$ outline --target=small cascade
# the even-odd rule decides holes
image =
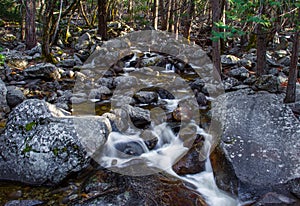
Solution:
[[[177,175],[172,169],[172,165],[184,154],[188,151],[189,148],[185,147],[179,136],[174,134],[174,133],[167,123],[163,123],[152,128],[151,132],[159,138],[156,147],[150,151],[140,136],[140,133],[126,135],[116,132],[111,133],[100,157],[101,157],[100,164],[105,167],[109,168],[113,167],[122,168],[138,161],[144,162],[147,166],[157,168],[165,171],[193,185],[194,185],[196,191],[203,195],[209,205],[213,206],[217,206],[221,205],[226,206],[234,206],[238,205],[238,201],[234,198],[219,189],[218,188],[215,182],[214,177],[209,158],[206,161],[206,170],[198,174],[182,176]],[[205,137],[204,145],[202,149],[205,154],[209,155],[210,148],[212,139],[211,135],[207,134],[204,130],[197,126],[197,133]],[[134,175],[141,176],[142,174],[131,174]]]

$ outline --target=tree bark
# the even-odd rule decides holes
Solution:
[[[31,49],[37,45],[36,28],[35,19],[36,21],[36,4],[35,0],[27,0],[26,3],[26,17],[25,36],[25,41],[26,47],[27,49]]]
[[[219,32],[219,28],[215,25],[215,23],[221,21],[222,11],[223,10],[221,5],[223,4],[220,2],[224,0],[211,0],[212,14],[212,30],[215,32]],[[221,60],[220,55],[221,57],[221,51],[220,40],[214,40],[216,41],[212,41],[212,60],[215,68],[221,77]]]
[[[256,68],[257,76],[260,76],[266,73],[266,61],[267,43],[267,34],[262,24],[258,24],[257,26],[256,33],[257,37],[256,44],[256,49],[257,49],[256,53],[257,57],[257,61]],[[265,7],[263,3],[262,2],[260,9],[260,13],[262,16],[265,12]]]
[[[98,34],[101,36],[102,40],[106,40],[108,39],[107,32],[107,0],[98,0]]]
[[[289,72],[288,83],[286,91],[286,95],[284,101],[286,103],[291,103],[295,102],[296,98],[296,92],[297,74],[298,55],[300,45],[299,40],[300,34],[299,36],[299,31],[296,31],[294,35],[294,39],[292,53],[291,62]],[[300,16],[300,10],[298,10],[298,16]]]
[[[190,0],[189,2],[189,6],[186,19],[185,23],[184,34],[183,34],[185,38],[188,38],[186,39],[190,40],[190,35],[192,23],[193,17],[194,19],[195,11],[195,0]]]
[[[158,28],[158,12],[159,4],[159,0],[154,0],[153,7],[153,26],[156,31]]]

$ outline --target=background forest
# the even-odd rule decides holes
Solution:
[[[268,73],[266,62],[267,49],[278,50],[291,41],[294,45],[290,52],[292,57],[290,67],[288,90],[285,102],[295,102],[295,87],[297,74],[299,39],[299,0],[255,0],[251,1],[239,0],[135,0],[115,1],[105,0],[77,0],[71,1],[57,0],[39,1],[30,0],[24,1],[0,0],[2,25],[18,31],[18,39],[25,41],[26,49],[32,49],[39,41],[42,46],[42,58],[49,62],[57,62],[51,51],[51,46],[59,43],[71,48],[75,37],[74,32],[81,32],[95,28],[103,41],[125,33],[115,31],[113,27],[123,27],[109,22],[117,22],[128,26],[128,30],[160,29],[179,34],[201,46],[207,50],[213,61],[217,70],[221,73],[221,54],[225,54],[234,48],[246,52],[256,47],[257,61],[255,72],[259,76]],[[277,42],[282,46],[273,47]],[[282,37],[289,36],[288,40]]]

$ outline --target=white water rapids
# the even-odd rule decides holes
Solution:
[[[178,136],[174,135],[173,131],[168,127],[167,122],[154,127],[152,131],[159,139],[157,145],[153,150],[149,151],[143,140],[138,134],[126,135],[116,132],[112,132],[109,137],[102,154],[102,157],[100,161],[101,165],[108,168],[115,167],[121,168],[130,165],[133,161],[131,160],[139,160],[145,162],[150,167],[155,167],[165,171],[195,186],[196,190],[205,198],[207,203],[212,206],[235,206],[239,205],[238,201],[228,194],[219,189],[218,188],[215,182],[214,177],[209,158],[206,161],[206,170],[198,174],[182,176],[177,175],[172,169],[172,166],[180,156],[188,150],[188,148],[184,147],[183,143]],[[208,155],[209,153],[211,141],[211,136],[203,131],[204,130],[197,126],[197,133],[205,137],[205,142],[202,150]],[[119,151],[123,149],[123,150],[130,149],[135,150],[141,155],[135,156],[127,155]],[[127,148],[118,146],[115,145],[127,145]],[[140,174],[132,174],[135,175],[143,175],[142,173]]]

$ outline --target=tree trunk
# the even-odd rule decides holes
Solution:
[[[266,73],[266,58],[267,46],[266,35],[266,31],[264,31],[263,27],[260,23],[257,27],[257,36],[256,45],[257,53],[256,51],[257,57],[257,61],[256,68],[257,76],[260,76]]]
[[[153,7],[153,26],[156,31],[158,28],[158,12],[159,4],[159,0],[154,0]]]
[[[42,55],[44,59],[48,62],[50,62],[54,63],[56,61],[50,52],[50,35],[51,25],[53,20],[53,16],[54,6],[56,2],[56,0],[45,1],[46,6],[45,7],[43,22],[43,26],[42,43]]]
[[[161,29],[164,30],[168,31],[169,29],[169,24],[171,9],[171,0],[167,0],[167,4],[166,2],[164,13],[165,11],[165,17],[163,22],[162,23]]]
[[[161,30],[165,30],[164,26],[166,21],[165,9],[164,0],[159,0],[159,14],[161,21]]]
[[[26,11],[26,15],[25,34],[25,39],[26,49],[31,49],[37,45],[36,32],[35,19],[36,7],[35,0],[27,0],[25,5]]]
[[[175,10],[174,14],[175,12],[174,23],[174,31],[176,36],[178,36],[180,28],[180,14],[181,0],[176,0],[175,3]]]
[[[98,0],[98,34],[101,36],[102,40],[106,40],[108,39],[107,32],[107,0]]]
[[[128,0],[128,7],[127,11],[129,15],[129,22],[132,22],[133,18],[133,0]]]
[[[190,0],[189,2],[189,6],[186,19],[185,23],[184,34],[183,34],[185,38],[188,38],[186,39],[190,40],[190,35],[192,23],[193,17],[194,19],[195,11],[195,0]]]
[[[219,32],[219,28],[215,25],[215,23],[221,21],[222,11],[223,10],[221,5],[223,4],[220,2],[224,0],[211,0],[212,14],[212,25],[213,23],[212,30],[215,32]],[[220,59],[221,53],[220,40],[214,40],[216,41],[212,41],[212,60],[215,68],[221,77],[221,57]]]
[[[257,39],[256,40],[256,47],[257,51],[256,53],[257,57],[257,61],[256,68],[257,76],[260,76],[266,73],[266,61],[267,43],[267,35],[263,25],[262,24],[258,24],[256,30]],[[260,15],[263,15],[265,12],[265,7],[263,3],[262,3],[259,11]]]
[[[174,16],[175,1],[177,0],[171,0],[170,10],[169,14],[170,13],[168,21],[169,26],[168,29],[169,32],[174,32],[174,20],[175,14]]]
[[[85,20],[86,23],[89,28],[91,28],[92,27],[87,15],[86,16],[86,11],[83,5],[82,1],[80,1],[80,11],[82,15]]]
[[[300,43],[299,44],[299,40],[300,34],[299,36],[299,31],[296,31],[294,35],[294,38],[291,61],[289,72],[288,83],[286,91],[286,95],[284,101],[286,103],[291,103],[295,102],[296,98],[296,91],[297,73],[298,55]],[[300,16],[300,10],[298,10],[298,16]]]

